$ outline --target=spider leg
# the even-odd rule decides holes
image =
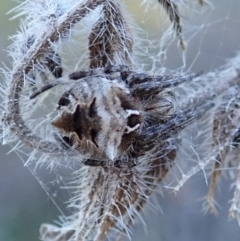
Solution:
[[[106,75],[110,77],[112,76],[110,75],[118,72],[121,74],[122,78],[126,78],[130,71],[129,67],[124,65],[110,65],[102,68],[100,68],[92,69],[88,71],[78,71],[74,72],[69,75],[69,78],[73,80],[77,80],[83,78],[91,76],[101,76],[106,77]]]
[[[88,159],[84,161],[83,162],[84,165],[93,166],[105,166],[106,164],[106,162],[101,160]]]
[[[58,83],[55,82],[55,83],[48,84],[44,86],[38,90],[37,90],[31,94],[32,95],[28,98],[33,99],[37,97],[37,96],[56,86],[60,84],[60,82]]]
[[[131,90],[132,94],[136,95],[137,96],[150,96],[154,94],[156,94],[162,91],[167,88],[171,88],[179,85],[187,81],[189,81],[193,80],[196,76],[195,74],[191,74],[186,76],[179,77],[175,77],[175,78],[167,76],[167,78],[166,78],[162,76],[149,76],[145,74],[139,74],[139,79],[137,74],[134,75],[135,84],[134,84],[130,81]],[[141,83],[136,83],[138,82],[137,79]]]
[[[214,106],[214,104],[212,103],[203,103],[201,106],[199,103],[199,106],[193,110],[192,108],[187,108],[184,110],[173,115],[167,122],[160,125],[149,126],[143,129],[142,133],[138,136],[133,144],[133,149],[139,156],[139,153],[143,153],[152,149],[156,146],[156,143],[160,141],[161,142],[165,141],[169,138],[175,136],[177,136],[180,132],[182,130],[198,119],[203,116],[204,113]]]
[[[158,2],[162,5],[166,12],[169,17],[170,21],[173,23],[173,27],[176,34],[179,40],[181,48],[184,50],[185,48],[184,39],[183,41],[182,32],[181,18],[180,16],[178,7],[174,0],[158,0]]]
[[[133,159],[129,160],[129,159],[125,161],[123,160],[115,160],[113,164],[114,166],[114,167],[122,169],[125,168],[129,169],[137,165],[135,160]],[[84,161],[83,162],[84,165],[93,166],[102,166],[102,167],[106,166],[107,162],[108,161],[100,160],[88,159]]]
[[[99,68],[87,71],[77,71],[72,73],[67,77],[71,80],[77,80],[91,76],[96,76],[108,77],[108,75],[106,76],[106,74],[110,74],[109,75],[110,80],[111,78],[111,74],[119,72],[124,76],[126,76],[129,71],[129,69],[127,66],[121,65],[117,66],[111,65],[113,66],[108,66],[103,68]],[[52,88],[61,84],[65,84],[66,82],[59,80],[56,81],[45,85],[43,87],[38,90],[35,91],[31,94],[30,99],[34,99],[35,98],[39,95]],[[112,78],[115,79],[114,75]]]
[[[130,29],[132,29],[128,25],[127,21],[125,21],[120,5],[120,4],[112,0],[107,0],[109,1],[104,1],[101,16],[96,22],[93,27],[89,36],[89,55],[90,63],[89,67],[92,69],[96,68],[103,67],[114,64],[125,63],[131,66],[132,61],[133,41]]]

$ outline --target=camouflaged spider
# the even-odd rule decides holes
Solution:
[[[67,88],[59,100],[57,106],[58,115],[52,120],[52,124],[56,130],[55,138],[65,150],[73,150],[81,154],[84,158],[83,163],[87,165],[96,166],[113,165],[117,167],[130,167],[136,165],[137,158],[158,145],[150,137],[154,134],[149,132],[151,127],[158,127],[173,116],[173,100],[171,92],[164,89],[175,86],[186,80],[186,78],[177,78],[175,79],[171,76],[152,76],[142,73],[137,73],[129,70],[128,66],[109,66],[104,68],[99,68],[88,71],[78,71],[68,75],[67,80],[64,76],[64,82],[59,79],[51,84],[46,85],[31,95],[30,99],[36,98],[40,94],[62,83]],[[157,128],[153,133],[157,134]]]

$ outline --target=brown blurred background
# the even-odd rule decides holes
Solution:
[[[240,228],[235,220],[228,220],[229,201],[232,196],[230,183],[225,179],[221,180],[221,185],[217,194],[217,199],[220,206],[218,218],[209,214],[204,215],[202,211],[202,201],[198,201],[207,194],[207,188],[202,172],[194,178],[190,179],[177,196],[164,190],[164,196],[157,196],[160,212],[148,210],[144,216],[147,227],[139,224],[135,229],[133,240],[164,241],[171,241],[175,240],[182,241],[200,241],[204,240],[219,241],[229,240],[234,241],[240,241]],[[11,147],[7,146],[0,146],[0,241],[38,241],[38,230],[42,222],[52,222],[60,213],[29,169],[24,167],[22,161],[13,153],[7,154]],[[196,12],[184,14],[184,19],[188,19],[185,35],[188,41],[188,49],[186,55],[186,69],[195,72],[213,70],[226,62],[227,58],[233,57],[240,48],[240,0],[212,0],[213,5],[211,11],[207,10],[200,15]],[[0,67],[4,63],[10,67],[6,49],[11,42],[8,37],[15,33],[18,25],[19,19],[12,21],[7,20],[12,16],[4,14],[17,4],[7,0],[0,2],[0,29],[1,33],[0,44]],[[138,8],[139,1],[129,1],[130,11],[134,18],[140,26],[149,31],[149,38],[160,38],[161,26],[158,9],[154,9],[150,12],[144,12],[144,6]],[[181,50],[176,46],[176,41],[169,47],[167,59],[164,64],[168,68],[174,69],[182,66]],[[42,170],[41,176],[44,182],[48,182],[48,175]],[[58,204],[67,197],[57,196]],[[57,192],[54,186],[51,186],[51,193]]]

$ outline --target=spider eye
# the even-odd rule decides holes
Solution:
[[[90,105],[88,115],[90,116],[88,117],[92,117],[96,116],[97,112],[96,111],[96,99],[95,97]]]

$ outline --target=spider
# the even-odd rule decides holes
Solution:
[[[32,100],[42,93],[58,85],[63,85],[66,89],[60,98],[57,105],[58,115],[52,120],[52,124],[56,131],[54,134],[56,141],[67,151],[74,151],[76,155],[79,153],[84,157],[83,164],[93,166],[99,166],[112,165],[118,168],[135,166],[138,158],[146,152],[156,148],[158,141],[155,137],[164,139],[166,137],[158,135],[159,127],[165,123],[174,116],[173,103],[174,101],[172,92],[166,89],[172,88],[193,77],[193,75],[183,77],[163,76],[150,76],[144,73],[137,73],[132,71],[126,66],[121,65],[117,66],[112,65],[104,68],[99,68],[88,71],[77,71],[53,83],[44,86],[39,90],[34,92],[30,97]]]

